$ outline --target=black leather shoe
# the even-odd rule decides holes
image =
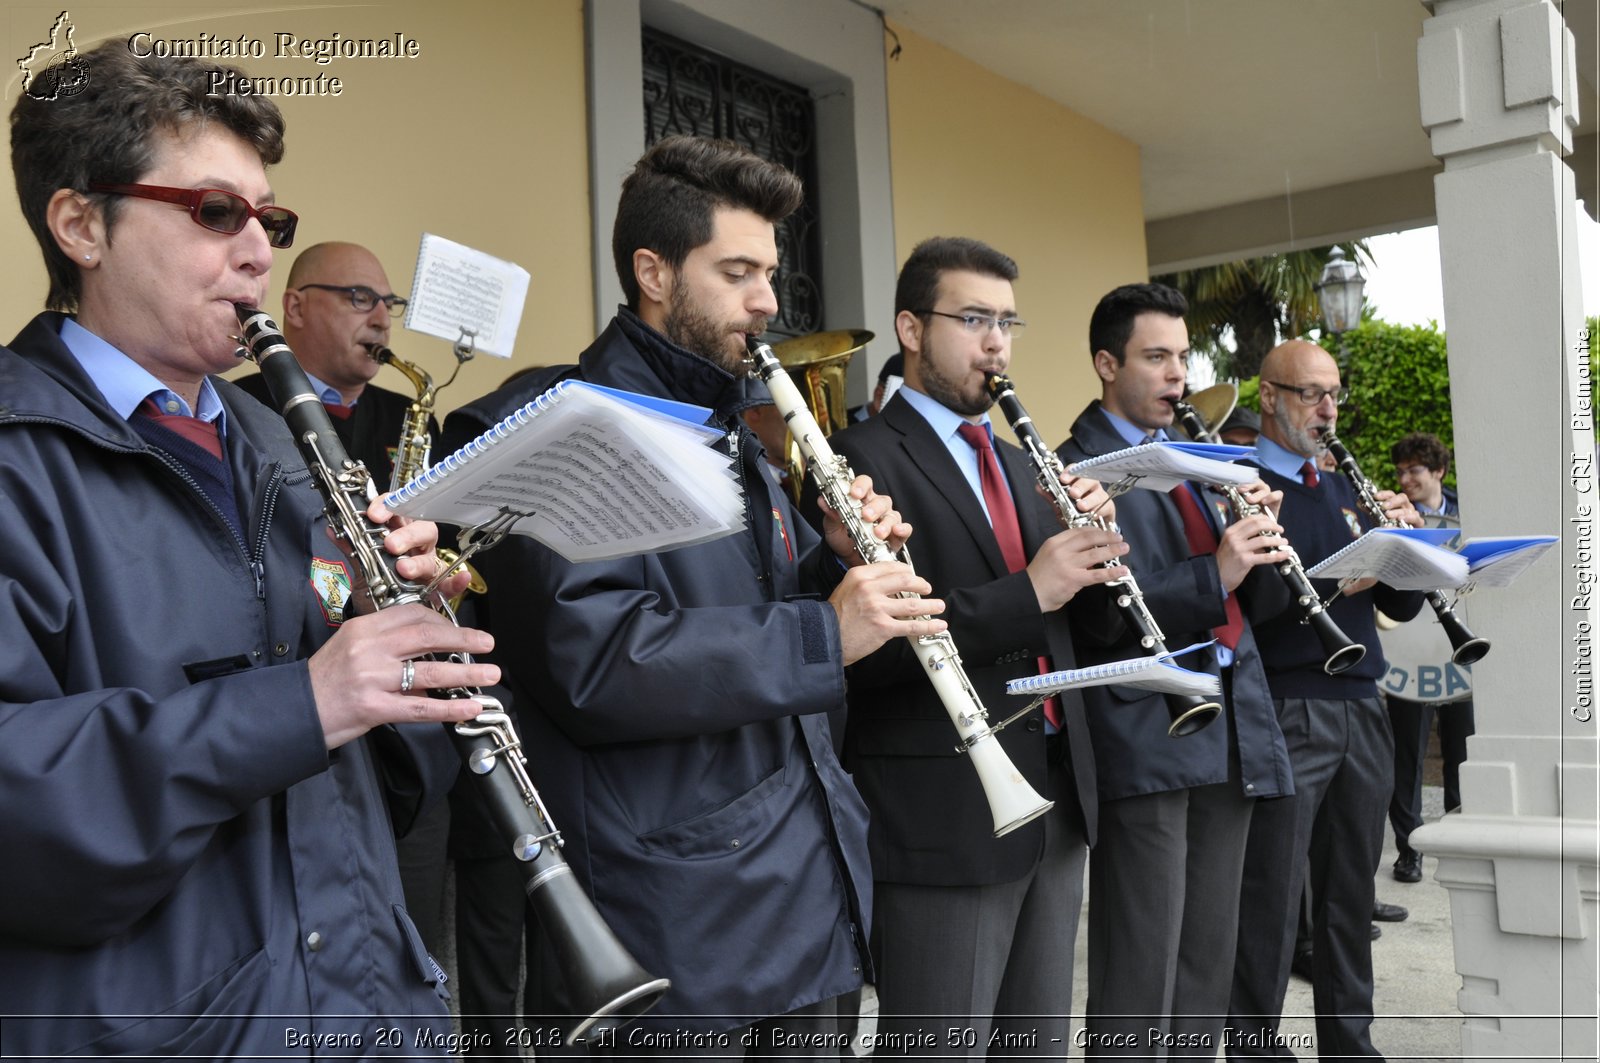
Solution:
[[[1382,935],[1382,930],[1378,925],[1374,924],[1369,926],[1370,932],[1370,939],[1374,941],[1378,940]]]
[[[1293,955],[1291,965],[1291,971],[1293,975],[1309,982],[1313,976],[1313,951],[1309,948],[1296,950]]]
[[[1419,883],[1422,877],[1421,854],[1413,851],[1400,855],[1393,865],[1392,875],[1395,880],[1404,883]]]
[[[1381,902],[1375,902],[1373,908],[1372,919],[1379,922],[1402,922],[1408,918],[1409,912],[1405,907]]]

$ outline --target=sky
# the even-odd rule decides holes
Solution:
[[[1433,319],[1442,329],[1447,327],[1443,308],[1437,226],[1368,238],[1368,245],[1374,259],[1374,266],[1362,266],[1368,280],[1365,292],[1367,302],[1374,306],[1377,317],[1394,324],[1422,325]],[[1600,314],[1600,225],[1591,220],[1580,204],[1577,210],[1579,254],[1585,317]]]

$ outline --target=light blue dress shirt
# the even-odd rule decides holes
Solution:
[[[63,323],[60,335],[62,341],[118,416],[128,419],[147,398],[152,398],[161,413],[194,417],[217,425],[219,438],[226,439],[226,411],[209,378],[203,378],[197,398],[198,410],[191,410],[187,402],[135,361],[106,341],[69,318]]]
[[[963,417],[945,407],[937,401],[907,385],[898,390],[919,414],[924,418],[944,444],[969,485],[987,517],[989,513],[982,493],[980,463],[977,450],[959,434],[958,427],[969,422]],[[993,441],[993,429],[986,414],[981,422]]]

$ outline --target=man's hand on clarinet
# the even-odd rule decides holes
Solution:
[[[949,625],[936,617],[945,607],[943,600],[919,597],[932,592],[931,585],[904,563],[891,561],[857,566],[848,571],[829,599],[839,621],[843,663],[849,665],[871,653],[895,637],[917,637],[943,633]]]
[[[898,553],[912,533],[911,525],[901,520],[900,514],[894,510],[891,497],[873,492],[870,476],[860,475],[852,481],[848,496],[860,503],[860,519],[871,528],[872,532],[888,549],[890,553]],[[841,520],[824,499],[819,497],[819,505],[824,515],[824,538],[830,548],[846,564],[852,566],[864,564],[853,540]]]

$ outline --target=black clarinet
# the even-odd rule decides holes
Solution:
[[[1273,569],[1281,576],[1301,614],[1301,622],[1309,625],[1319,640],[1325,653],[1324,672],[1330,675],[1340,674],[1362,661],[1367,649],[1345,635],[1323,605],[1293,548],[1284,539],[1283,546],[1288,558],[1273,565]],[[1189,403],[1174,399],[1171,404],[1188,434],[1197,441],[1218,442],[1203,416]],[[1229,484],[1211,485],[1226,496],[1240,519],[1263,512],[1263,508],[1249,503],[1235,486]]]
[[[523,869],[527,896],[542,929],[547,932],[577,1013],[588,1014],[568,1035],[576,1042],[595,1029],[620,1027],[651,1008],[671,984],[646,973],[605,923],[561,854],[562,840],[528,775],[519,737],[499,700],[472,688],[431,689],[430,697],[476,700],[484,709],[476,718],[446,727],[470,775],[476,779],[492,819]],[[240,354],[258,365],[272,399],[286,421],[307,464],[333,532],[351,554],[364,587],[378,609],[427,600],[424,587],[399,577],[392,557],[381,547],[386,530],[365,518],[365,509],[379,493],[369,471],[346,452],[323,405],[276,325],[265,312],[236,303],[244,347]],[[466,655],[453,655],[452,661],[471,661]]]
[[[1104,520],[1079,511],[1060,481],[1062,463],[1054,451],[1048,447],[1016,395],[1011,380],[1000,373],[986,376],[986,386],[1022,444],[1036,473],[1037,482],[1051,500],[1062,524],[1069,528],[1095,526],[1106,527]],[[1115,602],[1124,620],[1138,636],[1141,649],[1148,655],[1161,656],[1168,653],[1163,633],[1148,608],[1130,569],[1129,574],[1109,585],[1118,588]],[[1166,694],[1165,698],[1170,718],[1169,735],[1179,737],[1198,732],[1214,720],[1222,710],[1219,702],[1204,700],[1194,695]],[[1120,564],[1116,559],[1107,559],[1101,566],[1109,568]]]
[[[1455,614],[1453,607],[1438,589],[1425,592],[1425,599],[1434,612],[1452,646],[1452,662],[1459,665],[1467,665],[1482,659],[1492,648],[1489,640],[1475,636]],[[1364,474],[1348,450],[1331,430],[1321,434],[1321,441],[1356,491],[1360,505],[1380,526],[1401,527],[1403,522],[1389,518],[1377,498],[1375,486]]]

